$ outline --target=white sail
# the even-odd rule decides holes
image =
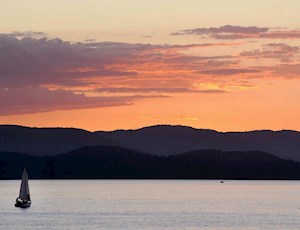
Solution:
[[[27,200],[26,199],[30,200],[29,188],[28,179],[28,175],[26,169],[27,168],[24,168],[22,176],[22,180],[20,189],[19,198],[23,200]]]

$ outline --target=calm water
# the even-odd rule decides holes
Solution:
[[[14,208],[14,202],[18,193],[20,181],[0,181],[0,229],[223,229],[300,229],[300,182],[290,181],[225,181],[224,185],[217,181],[165,181],[105,180],[30,180],[30,187],[33,203],[29,209]]]

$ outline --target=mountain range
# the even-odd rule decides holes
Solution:
[[[297,161],[300,161],[300,132],[289,130],[274,131],[268,130],[264,130],[244,132],[218,132],[213,130],[201,129],[196,129],[191,127],[181,126],[160,125],[142,128],[135,130],[127,130],[105,131],[90,132],[85,130],[72,128],[34,128],[10,125],[0,125],[0,152],[15,152],[29,154],[35,156],[53,156],[88,146],[115,146],[153,155],[160,156],[170,156],[195,150],[212,149],[217,149],[223,151],[257,151],[266,152],[280,158]]]

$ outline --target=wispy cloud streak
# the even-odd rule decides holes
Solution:
[[[215,27],[203,28],[187,29],[172,33],[169,35],[196,35],[216,39],[230,40],[243,39],[257,38],[280,39],[295,39],[300,38],[300,30],[280,30],[275,28],[261,27],[253,26],[245,27],[241,26],[225,25],[226,26]]]
[[[267,58],[278,59],[283,62],[291,62],[298,53],[299,55],[299,47],[295,46],[291,46],[281,43],[272,43],[264,45],[262,49],[257,49],[248,51],[244,51],[239,55],[246,57],[257,58],[255,59],[262,58]]]

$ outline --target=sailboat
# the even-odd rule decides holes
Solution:
[[[20,189],[19,195],[16,199],[15,207],[25,208],[30,207],[31,203],[30,195],[29,190],[28,178],[28,174],[26,168],[27,167],[24,167]]]

